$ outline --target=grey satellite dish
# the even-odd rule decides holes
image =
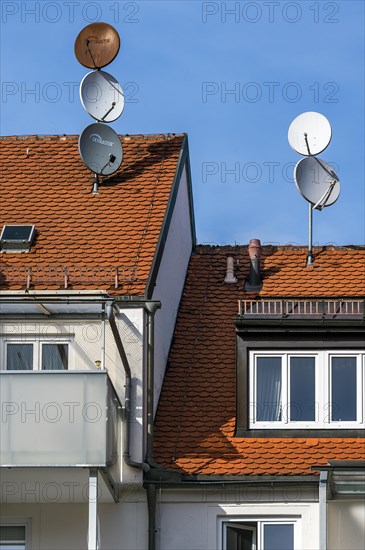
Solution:
[[[298,153],[305,156],[317,155],[324,151],[330,143],[332,134],[331,125],[325,116],[316,112],[304,112],[293,120],[289,128],[288,135],[289,144]]]
[[[124,97],[122,89],[117,80],[111,75],[103,70],[92,71],[85,75],[80,85],[80,97],[82,105],[90,116],[99,121],[108,123],[117,120],[121,115],[124,109]]]
[[[299,161],[295,167],[294,172],[294,177],[295,183],[299,191],[304,198],[313,205],[313,209],[317,209],[321,210],[324,207],[332,205],[338,198],[340,193],[340,184],[339,179],[330,165],[322,160],[315,157],[307,157]]]
[[[115,131],[106,124],[98,123],[94,123],[85,128],[79,138],[79,152],[83,161],[90,170],[96,174],[106,176],[114,173],[119,167],[122,161],[123,152],[121,143],[119,138]]]

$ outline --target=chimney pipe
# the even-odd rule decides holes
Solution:
[[[248,251],[250,259],[250,269],[249,274],[244,286],[244,291],[257,291],[261,290],[262,286],[262,279],[260,266],[260,262],[262,254],[262,249],[261,244],[259,239],[251,239],[248,247]]]
[[[237,279],[234,274],[234,259],[232,256],[228,256],[227,259],[227,267],[226,276],[224,280],[225,283],[237,283]]]

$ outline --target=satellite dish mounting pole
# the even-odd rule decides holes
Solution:
[[[314,261],[313,254],[312,242],[313,240],[313,209],[311,203],[308,204],[309,212],[309,217],[308,246],[308,250],[307,261],[306,265],[308,266],[313,265]]]
[[[92,193],[97,194],[99,191],[99,181],[98,174],[95,173],[94,176],[93,186]]]
[[[116,79],[111,75],[100,69],[112,62],[118,54],[120,46],[120,39],[117,31],[110,24],[98,22],[86,26],[77,36],[74,49],[77,60],[84,66],[94,70],[85,75],[80,84],[80,99],[84,108],[97,122],[86,127],[79,137],[78,147],[81,158],[85,164],[94,174],[94,179],[92,183],[92,194],[98,194],[100,181],[98,176],[109,176],[117,171],[122,161],[123,151],[121,140],[114,130],[106,124],[118,119],[122,114],[124,107],[124,97],[122,88]],[[89,95],[88,90],[96,88],[100,93],[97,101]]]
[[[326,150],[331,140],[332,134],[331,126],[326,117],[316,112],[305,112],[295,118],[290,125],[288,133],[288,140],[290,145],[296,152],[305,157],[296,164],[294,171],[294,182],[299,192],[308,202],[309,213],[308,228],[308,251],[306,265],[310,266],[314,264],[313,249],[313,209],[321,210],[334,203],[338,198],[340,191],[340,182],[331,166],[315,156]]]

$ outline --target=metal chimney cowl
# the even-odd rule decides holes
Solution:
[[[262,255],[262,250],[261,243],[259,239],[251,239],[248,246],[248,251],[250,259],[250,268],[249,273],[244,286],[244,291],[257,291],[261,290],[262,286],[262,278],[261,271],[260,262]]]

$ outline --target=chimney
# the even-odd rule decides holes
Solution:
[[[227,259],[227,267],[226,276],[224,280],[225,283],[237,283],[237,279],[234,274],[234,259],[232,256],[228,256]]]
[[[250,268],[248,277],[245,282],[244,291],[257,291],[261,290],[262,286],[262,279],[260,266],[260,262],[262,254],[262,249],[261,244],[259,239],[251,239],[249,244],[248,249],[250,260]]]

